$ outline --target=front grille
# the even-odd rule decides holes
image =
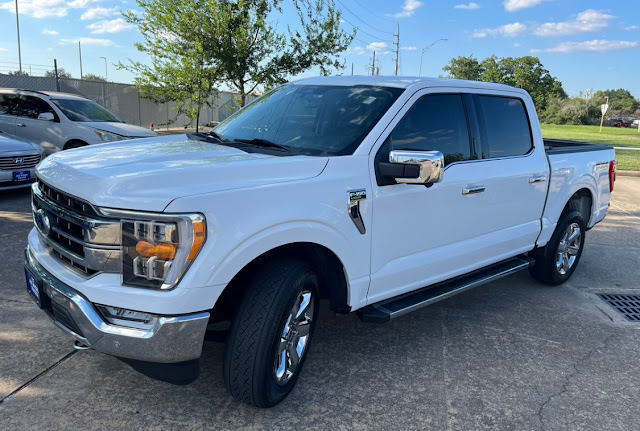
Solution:
[[[14,171],[24,169],[31,169],[35,167],[40,161],[40,155],[25,155],[27,156],[22,156],[0,157],[0,170],[9,170]]]
[[[39,187],[43,194],[50,198],[51,200],[60,205],[75,212],[78,212],[82,214],[92,216],[92,217],[97,216],[96,212],[91,205],[70,195],[56,189],[48,185],[43,182],[39,182]]]
[[[97,212],[90,204],[52,187],[41,181],[32,187],[33,193],[32,202],[35,224],[40,236],[49,247],[49,253],[68,266],[88,276],[92,276],[99,272],[119,272],[120,258],[120,222],[97,217]],[[45,218],[47,223],[42,222]]]

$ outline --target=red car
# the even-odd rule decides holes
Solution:
[[[617,120],[619,121],[614,122],[613,126],[621,128],[622,127],[629,128],[633,126],[632,122],[630,122],[622,120]]]

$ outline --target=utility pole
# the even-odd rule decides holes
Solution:
[[[98,58],[104,59],[105,71],[105,81],[108,81],[108,77],[107,64],[107,58],[102,56]]]
[[[376,52],[374,51],[373,50],[373,55],[371,69],[371,76],[376,76],[376,72],[375,57]]]
[[[20,32],[19,25],[19,23],[18,0],[15,0],[16,19],[17,27],[17,38],[18,46],[19,66],[19,71],[21,75],[22,73],[21,52]]]
[[[399,35],[400,31],[399,30],[399,22],[397,25],[397,32],[393,35],[396,37],[396,41],[394,43],[395,47],[396,45],[395,55],[396,53],[395,62],[395,70],[394,75],[396,76],[398,75],[399,61],[400,42]]]
[[[352,77],[354,74],[354,64],[352,61],[351,73]]]
[[[57,63],[57,59],[54,59],[54,68],[56,87],[56,91],[59,92],[60,92],[60,85],[58,72]]]
[[[79,39],[78,43],[79,51],[80,72],[80,77],[81,81],[83,79],[82,64],[82,57],[81,46],[81,42]]]

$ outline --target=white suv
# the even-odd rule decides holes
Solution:
[[[157,136],[154,132],[142,127],[126,124],[110,112],[93,101],[71,94],[12,89],[0,89],[0,131],[18,136],[38,144],[43,147],[47,155],[59,151],[94,144],[130,139]]]

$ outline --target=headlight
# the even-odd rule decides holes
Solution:
[[[117,134],[97,129],[93,130],[103,142],[111,142],[120,141],[126,139],[124,136]]]
[[[101,212],[108,216],[121,218],[122,270],[122,285],[160,289],[171,289],[178,283],[204,244],[206,237],[206,225],[204,216],[197,214],[178,215],[162,214],[151,214],[102,209]]]

